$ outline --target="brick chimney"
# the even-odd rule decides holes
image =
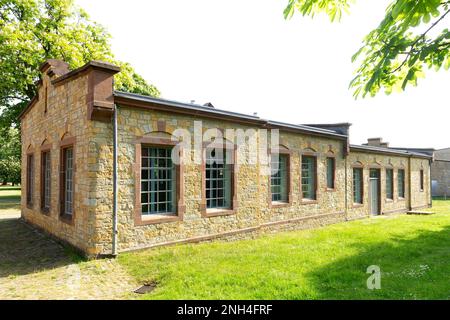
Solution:
[[[44,76],[43,81],[44,87],[57,86],[67,83],[79,77],[86,77],[87,85],[87,95],[86,99],[88,111],[88,119],[107,122],[110,121],[114,108],[114,90],[113,86],[114,82],[114,75],[120,71],[120,67],[107,62],[99,61],[90,61],[83,66],[74,70],[70,70],[67,63],[63,61],[54,59],[49,59],[41,66],[40,70]]]
[[[43,74],[46,73],[48,77],[52,80],[70,72],[69,65],[65,62],[60,60],[54,59],[48,59],[41,65],[40,70]]]
[[[387,142],[383,142],[381,137],[376,137],[378,138],[368,138],[368,143],[364,144],[365,145],[369,146],[378,147],[389,148],[389,143]]]

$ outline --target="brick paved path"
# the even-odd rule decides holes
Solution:
[[[91,261],[82,261],[55,242],[46,236],[36,231],[18,219],[20,214],[16,211],[9,211],[0,213],[0,299],[112,299],[137,298],[131,293],[138,285],[126,273],[116,261],[110,259]]]

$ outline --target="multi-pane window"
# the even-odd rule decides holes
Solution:
[[[288,181],[287,174],[288,154],[273,154],[271,157],[271,193],[273,202],[288,202]]]
[[[353,202],[357,204],[362,204],[363,202],[363,169],[361,168],[353,168]]]
[[[331,157],[328,157],[326,161],[327,179],[327,188],[332,189],[334,189],[335,185],[335,158]]]
[[[47,151],[42,153],[42,175],[41,173],[42,180],[42,188],[41,197],[42,201],[41,205],[43,210],[48,211],[50,208],[50,202],[51,196],[50,196],[51,174],[51,162],[50,153],[51,152]]]
[[[387,199],[393,199],[393,169],[386,169],[386,195]]]
[[[213,149],[206,149],[206,157],[205,170],[206,180],[205,178],[206,186],[206,200],[208,209],[215,208],[231,208],[231,178],[232,164],[227,164],[226,154],[226,150],[211,148]]]
[[[62,192],[63,196],[62,203],[62,215],[72,216],[73,212],[74,183],[73,182],[74,175],[73,174],[74,162],[73,147],[63,148],[62,155],[63,157],[62,162],[63,166],[63,170],[62,175],[63,173],[62,185],[63,189]]]
[[[423,191],[424,189],[424,170],[420,170],[420,190]]]
[[[27,183],[26,190],[26,201],[27,205],[31,205],[33,204],[34,184],[34,156],[32,155],[28,155],[27,158],[27,174],[26,179]]]
[[[301,180],[302,188],[302,194],[304,199],[315,200],[316,198],[316,161],[315,157],[311,156],[302,156]]]
[[[172,151],[172,147],[147,147],[143,146],[141,154],[142,159],[141,176],[141,198],[142,214],[145,215],[171,213],[176,213],[176,168],[171,157]]]
[[[405,196],[405,170],[403,169],[399,169],[398,172],[398,178],[397,176],[398,182],[398,197],[400,198],[404,198]]]

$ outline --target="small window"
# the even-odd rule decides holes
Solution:
[[[27,171],[26,180],[27,184],[26,189],[26,202],[28,206],[32,206],[33,204],[34,184],[34,156],[32,155],[28,155],[27,158]]]
[[[288,202],[288,174],[287,170],[288,162],[288,154],[273,154],[271,157],[271,188],[272,202]]]
[[[44,114],[46,114],[48,110],[48,89],[46,85],[45,89],[44,102]]]
[[[422,170],[424,169],[420,170],[420,190],[423,191],[424,189],[424,170]]]
[[[141,197],[142,215],[146,215],[172,213],[176,213],[176,168],[171,157],[172,151],[172,147],[148,147],[142,146],[142,153],[141,184]]]
[[[362,204],[363,202],[363,169],[361,168],[353,168],[353,202],[356,204]]]
[[[405,196],[405,170],[403,169],[399,169],[398,172],[398,178],[397,176],[398,182],[398,197],[400,198],[404,198]]]
[[[334,189],[335,187],[335,158],[331,157],[328,157],[327,160],[327,188],[330,189]]]
[[[62,183],[61,198],[61,215],[68,217],[72,217],[73,213],[74,187],[74,165],[73,161],[74,161],[73,147],[67,147],[62,149],[62,160],[61,158],[62,166],[62,171],[61,173],[62,177],[61,181]]]
[[[393,169],[386,169],[386,198],[392,200],[393,200]]]
[[[302,194],[304,199],[312,200],[316,200],[316,158],[313,156],[302,156],[302,168],[301,172],[302,176],[301,178],[302,186]]]
[[[227,149],[207,148],[206,153],[205,173],[206,177],[205,181],[206,183],[206,199],[207,209],[230,209],[232,206],[231,200],[232,184],[232,164],[228,164],[226,159]]]
[[[41,154],[42,159],[41,162],[42,163],[41,170],[41,180],[42,178],[41,185],[41,207],[43,211],[48,212],[50,209],[51,197],[50,193],[51,179],[51,163],[50,152],[46,151]]]

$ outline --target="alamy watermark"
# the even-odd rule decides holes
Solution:
[[[274,173],[267,167],[271,158],[278,157],[280,145],[279,133],[279,129],[235,129],[231,128],[222,130],[217,128],[211,128],[204,130],[202,121],[194,121],[194,126],[193,131],[186,128],[178,128],[171,133],[171,140],[177,143],[172,150],[171,158],[174,164],[192,164],[201,165],[205,158],[217,163],[221,163],[241,165],[260,165],[260,174],[265,175],[269,175]],[[234,157],[235,152],[239,152],[239,157]]]
[[[378,289],[377,290],[381,289],[381,270],[379,266],[375,265],[370,265],[367,269],[366,273],[371,274],[368,278],[367,281],[367,288],[370,290]]]

